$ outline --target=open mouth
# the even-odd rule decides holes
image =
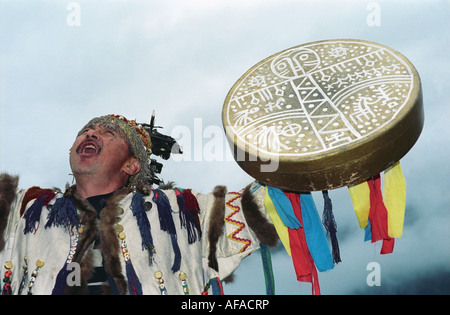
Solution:
[[[94,141],[88,140],[90,141],[86,141],[80,144],[77,149],[77,153],[87,155],[94,155],[100,153],[101,149],[100,145]]]

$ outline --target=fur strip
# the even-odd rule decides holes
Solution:
[[[249,226],[255,234],[259,241],[271,247],[276,247],[279,238],[274,226],[267,219],[263,217],[255,200],[250,190],[251,186],[252,185],[248,185],[244,190],[242,196],[241,202],[244,216]]]
[[[0,174],[0,252],[5,248],[4,232],[6,228],[8,222],[8,218],[11,210],[11,205],[14,200],[19,178],[16,176],[12,176],[5,173]]]
[[[217,271],[219,269],[217,260],[216,255],[217,243],[219,238],[222,233],[224,225],[225,207],[225,197],[227,190],[225,186],[216,186],[213,191],[213,196],[215,197],[212,208],[210,219],[210,224],[208,234],[209,245],[208,266]]]
[[[126,279],[122,272],[121,263],[121,258],[120,253],[121,253],[119,241],[116,230],[114,228],[116,218],[118,214],[118,203],[131,191],[127,188],[123,188],[115,193],[112,197],[107,200],[105,208],[101,211],[100,218],[99,232],[100,238],[100,248],[103,255],[105,271],[110,275],[115,284],[119,294],[123,295],[127,294],[128,290],[127,280]]]
[[[87,294],[88,292],[87,283],[93,273],[92,258],[92,253],[89,249],[91,248],[96,236],[97,213],[87,200],[81,197],[76,190],[74,185],[68,188],[67,187],[64,197],[73,196],[77,208],[80,212],[81,220],[80,222],[83,227],[83,231],[80,237],[77,250],[72,261],[80,264],[81,270],[80,278],[81,280],[81,286],[66,287],[65,294]]]

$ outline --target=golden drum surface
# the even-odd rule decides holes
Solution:
[[[407,58],[393,49],[376,43],[361,40],[344,39],[319,41],[301,45],[282,51],[263,60],[251,68],[236,82],[227,95],[222,112],[222,120],[228,141],[232,146],[235,159],[242,169],[257,180],[274,187],[294,191],[311,191],[338,188],[363,181],[379,173],[401,159],[417,141],[423,126],[423,110],[420,78],[415,68]]]

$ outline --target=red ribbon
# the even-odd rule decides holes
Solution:
[[[312,294],[320,295],[320,289],[317,271],[312,257],[307,246],[305,234],[303,228],[293,229],[288,228],[289,238],[293,262],[298,281],[303,282],[310,282],[312,285]],[[295,215],[302,225],[303,227],[303,222],[301,213],[300,198],[299,194],[286,192],[286,195],[289,199],[292,205]]]
[[[383,240],[382,248],[380,254],[388,254],[393,252],[394,244],[394,239],[389,237],[388,232],[388,215],[387,210],[383,202],[382,195],[380,187],[381,183],[380,175],[375,176],[368,180],[368,184],[370,191],[370,204],[369,219],[371,227],[372,243],[379,240]]]

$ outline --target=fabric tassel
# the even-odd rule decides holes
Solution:
[[[324,209],[322,218],[322,222],[327,232],[330,236],[332,246],[332,250],[333,262],[337,264],[337,263],[341,262],[339,246],[337,236],[337,226],[332,209],[332,203],[327,190],[322,191],[324,202]]]
[[[151,226],[147,216],[146,211],[144,195],[136,191],[132,198],[131,206],[130,207],[134,217],[136,218],[140,233],[142,242],[142,250],[147,250],[149,254],[151,264],[153,260],[153,255],[155,252],[151,231]]]
[[[174,273],[180,270],[181,262],[181,253],[177,240],[177,235],[175,234],[170,234],[171,238],[172,245],[175,257],[174,256],[174,261],[171,269]]]
[[[44,228],[49,228],[53,225],[54,226],[62,226],[60,225],[69,226],[74,226],[78,227],[80,223],[78,217],[77,210],[74,199],[71,196],[67,197],[63,197],[56,200],[48,216],[48,220]]]
[[[181,253],[178,244],[176,234],[176,228],[173,219],[172,215],[172,211],[169,199],[164,192],[159,189],[155,189],[154,192],[153,200],[157,205],[158,213],[160,224],[160,228],[171,236],[172,246],[175,254],[174,261],[172,268],[172,271],[175,272],[179,270],[181,262]]]
[[[175,189],[178,204],[179,208],[179,214],[181,226],[187,230],[188,240],[188,244],[192,244],[201,239],[201,232],[200,227],[196,220],[188,209],[185,201],[181,192],[177,189]]]
[[[291,250],[289,240],[289,235],[288,228],[284,224],[276,210],[275,206],[268,193],[268,189],[266,186],[264,201],[264,205],[267,212],[270,218],[285,249],[289,256],[291,256]]]
[[[191,189],[183,189],[181,193],[185,202],[185,205],[194,219],[198,226],[199,230],[201,226],[200,223],[199,215],[200,211],[200,207],[196,198],[193,194],[192,195]]]
[[[406,182],[401,169],[400,163],[398,162],[384,172],[383,195],[383,201],[388,213],[388,233],[391,238],[401,238],[402,236],[403,227],[405,211],[406,195]]]
[[[43,206],[43,198],[46,196],[42,196],[36,200],[29,209],[25,212],[24,216],[23,216],[26,221],[24,230],[24,234],[30,233],[34,233],[37,229],[39,224]]]
[[[261,255],[262,262],[263,266],[265,280],[266,290],[266,294],[269,295],[275,295],[275,284],[273,272],[271,255],[267,245],[260,243]]]
[[[175,234],[176,230],[174,222],[172,216],[172,211],[171,207],[170,202],[166,194],[159,189],[155,189],[154,192],[153,200],[157,205],[157,207],[161,230],[162,230],[170,234]]]
[[[380,175],[378,175],[368,180],[370,191],[370,201],[371,205],[369,214],[369,218],[371,226],[372,242],[375,242],[379,240],[386,240],[386,244],[382,247],[381,254],[385,254],[393,252],[393,239],[391,240],[388,234],[388,219],[387,210],[383,203],[381,191],[380,187],[381,183]]]
[[[52,192],[43,195],[39,197],[25,213],[23,217],[26,221],[24,230],[24,234],[36,232],[39,224],[42,211],[43,207],[48,205],[50,201],[54,198],[55,194],[56,193]]]
[[[308,247],[309,250],[317,268],[321,272],[333,269],[334,265],[333,260],[323,226],[321,221],[311,193],[301,193],[300,195],[301,211],[303,222],[305,236]]]
[[[142,286],[137,276],[133,266],[131,262],[131,260],[127,260],[126,263],[126,273],[128,284],[129,294],[132,295],[143,295]]]
[[[53,290],[52,291],[52,295],[63,295],[65,291],[67,281],[67,277],[69,274],[69,270],[67,270],[67,264],[64,264],[64,265],[60,271],[58,272]]]
[[[281,219],[286,226],[291,229],[297,229],[303,227],[296,216],[295,216],[293,208],[289,200],[283,192],[282,190],[273,187],[267,186],[269,195]]]

